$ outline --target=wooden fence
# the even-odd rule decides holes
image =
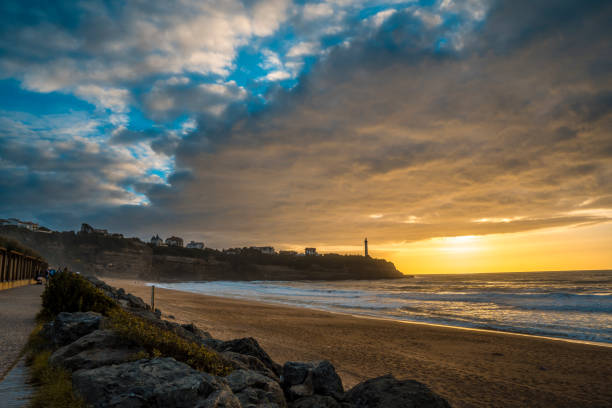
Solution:
[[[16,286],[20,286],[33,282],[36,277],[43,274],[46,270],[47,264],[44,260],[25,255],[16,251],[8,250],[4,248],[0,247],[0,289],[4,289]]]

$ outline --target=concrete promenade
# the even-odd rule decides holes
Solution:
[[[35,316],[39,312],[41,305],[41,300],[40,296],[44,289],[43,285],[30,285],[0,291],[0,380],[6,375],[8,370],[14,365],[27,341],[29,335],[35,326]]]

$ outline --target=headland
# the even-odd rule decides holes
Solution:
[[[208,248],[201,249],[167,246],[157,246],[146,243],[137,238],[125,238],[119,234],[84,233],[71,231],[59,232],[53,231],[41,232],[10,226],[0,226],[0,235],[16,240],[41,254],[50,265],[96,276],[120,278],[135,278],[162,281],[217,280],[334,280],[357,279],[388,279],[405,277],[391,262],[366,256],[330,254],[307,256],[299,256],[291,254],[268,254],[247,248],[237,253],[226,252]]]

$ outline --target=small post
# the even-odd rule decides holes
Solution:
[[[151,287],[152,291],[151,292],[151,308],[152,312],[155,312],[155,287],[153,284]]]

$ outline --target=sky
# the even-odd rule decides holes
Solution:
[[[612,4],[608,1],[528,0],[326,1],[254,0],[129,0],[53,1],[5,0],[0,5],[0,216],[35,221],[58,230],[77,230],[82,222],[145,239],[154,234],[200,240],[215,248],[271,244],[281,250],[316,246],[320,252],[360,253],[367,235],[371,255],[392,260],[403,273],[445,273],[612,268],[612,24]]]

